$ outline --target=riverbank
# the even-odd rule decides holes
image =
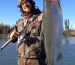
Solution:
[[[67,31],[64,31],[65,34],[69,37],[75,37],[75,35],[74,35]]]
[[[7,36],[9,34],[0,34],[0,36]]]
[[[75,35],[74,35],[67,31],[64,31],[65,34],[70,37],[75,37]],[[0,34],[0,36],[8,36],[8,34]]]

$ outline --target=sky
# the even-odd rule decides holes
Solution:
[[[14,26],[17,20],[23,18],[21,15],[23,13],[20,13],[20,9],[16,6],[18,6],[18,0],[0,0],[0,23],[6,24],[12,26]],[[69,19],[70,24],[69,22],[69,24],[70,28],[75,29],[75,23],[74,25],[75,19],[75,0],[61,0],[60,2],[62,7],[63,13],[62,11],[63,17],[63,28],[64,26],[64,21],[65,19]],[[34,0],[36,4],[37,7],[42,11],[43,11],[43,0]]]

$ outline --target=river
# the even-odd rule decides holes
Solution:
[[[16,44],[18,43],[14,43],[12,44],[11,42],[10,44],[6,46],[3,50],[0,50],[0,65],[18,65],[17,62],[18,57],[16,51]],[[5,42],[9,39],[0,39],[0,48]]]
[[[64,58],[61,60],[57,61],[56,65],[75,65],[75,37],[69,37],[69,43],[65,43],[64,39],[63,41],[63,45],[62,43],[61,51],[63,55]],[[19,65],[17,63],[18,57],[16,52],[16,48],[17,42],[15,43],[11,43],[8,45],[2,50],[0,50],[0,65]],[[9,40],[5,38],[3,38],[5,39],[0,38],[0,47],[7,41]]]

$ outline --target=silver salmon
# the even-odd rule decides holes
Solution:
[[[55,62],[63,58],[61,52],[60,51],[62,43],[63,29],[63,22],[62,9],[60,4],[60,0],[43,0],[44,4],[43,2],[44,6],[43,4],[44,9],[43,14],[44,14],[43,19],[43,26],[44,40],[45,44],[44,42],[46,54],[48,63],[48,65],[54,65],[57,63]]]

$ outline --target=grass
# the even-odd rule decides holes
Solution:
[[[66,31],[65,30],[65,34],[68,36],[74,37],[75,36],[70,33],[71,32]]]

